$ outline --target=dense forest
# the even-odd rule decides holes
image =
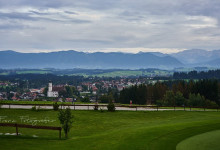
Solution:
[[[206,72],[204,71],[199,72],[195,71],[193,71],[186,73],[188,72],[175,72],[173,75],[173,79],[210,79],[214,78],[216,79],[220,79],[220,70],[210,70]]]
[[[219,95],[220,97],[220,84],[217,80],[205,79],[204,80],[194,81],[192,80],[188,82],[184,81],[171,81],[160,83],[162,82],[157,82],[156,84],[133,86],[132,87],[123,89],[120,93],[120,97],[117,101],[121,103],[129,104],[131,99],[135,104],[154,104],[166,106],[202,106],[200,107],[209,106],[216,106],[220,104]]]

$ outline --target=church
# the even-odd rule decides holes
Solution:
[[[52,85],[52,82],[49,82],[48,88],[47,97],[58,97],[59,95],[58,91],[55,91],[55,90]]]

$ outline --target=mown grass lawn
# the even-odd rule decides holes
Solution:
[[[213,131],[207,132],[202,134],[196,135],[185,140],[184,140],[177,145],[177,150],[209,150],[219,150],[220,148],[220,141],[219,143],[220,135],[220,130],[215,130]]]
[[[73,127],[69,135],[69,139],[58,140],[58,131],[43,130],[35,129],[19,129],[19,132],[23,134],[19,136],[7,135],[0,135],[0,149],[48,149],[46,150],[55,149],[60,149],[64,150],[75,149],[79,150],[82,149],[95,149],[100,150],[105,149],[109,150],[118,149],[132,150],[137,149],[162,150],[165,149],[169,150],[176,149],[177,144],[183,140],[195,135],[211,131],[220,129],[220,112],[186,112],[180,111],[148,112],[144,111],[132,112],[126,111],[106,112],[94,111],[72,111],[75,117]],[[42,110],[37,112],[29,110],[18,110],[0,109],[0,116],[7,116],[7,120],[15,120],[19,123],[22,123],[18,116],[29,116],[29,118],[34,118],[40,120],[45,118],[56,121],[49,123],[38,123],[38,125],[44,125],[59,126],[59,122],[57,119],[57,112],[52,110]],[[0,133],[15,133],[15,129],[11,127],[0,127]]]

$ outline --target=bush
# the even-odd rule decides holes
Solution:
[[[113,102],[111,100],[107,106],[108,110],[109,111],[114,112],[115,110],[115,106]]]
[[[102,112],[104,112],[103,108],[100,108],[100,112],[104,113]]]
[[[205,107],[206,103],[205,105],[205,97],[200,95],[199,93],[197,94],[191,94],[190,92],[189,96],[188,105],[192,107],[197,106],[201,107]]]
[[[36,109],[37,111],[36,106],[34,106],[30,109],[33,111],[36,111]]]
[[[81,102],[90,103],[89,97],[85,97],[81,99]]]
[[[159,106],[163,106],[163,104],[164,104],[162,100],[156,100],[156,105]]]
[[[209,108],[218,108],[218,104],[217,106],[216,102],[208,100],[206,100],[206,106]]]
[[[56,101],[54,104],[53,102],[53,110],[55,110],[55,111],[59,110],[59,105]]]

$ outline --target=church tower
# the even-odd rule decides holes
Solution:
[[[59,95],[58,91],[54,91],[53,88],[51,80],[48,85],[48,88],[47,97],[58,97]]]
[[[52,92],[52,82],[49,82],[48,88],[48,92]]]

